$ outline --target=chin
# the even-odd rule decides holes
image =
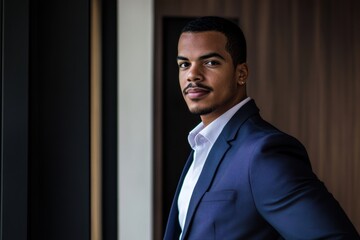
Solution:
[[[213,112],[214,109],[212,108],[202,108],[197,107],[189,109],[192,114],[197,115],[206,115],[212,112]]]

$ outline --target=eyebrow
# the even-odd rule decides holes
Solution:
[[[219,59],[225,60],[225,58],[221,55],[215,52],[211,52],[213,53],[210,53],[203,55],[198,58],[198,60],[202,60],[214,57],[217,58],[221,58]],[[188,61],[189,59],[185,57],[181,56],[177,56],[177,60],[184,60]]]

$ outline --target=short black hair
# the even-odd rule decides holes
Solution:
[[[228,51],[232,58],[234,66],[246,62],[246,57],[247,53],[246,48],[246,41],[243,32],[239,26],[233,22],[227,19],[219,17],[213,16],[207,16],[203,17],[197,18],[187,23],[182,30],[181,33],[188,32],[195,32],[216,31],[222,33],[226,36],[227,40],[226,49]]]

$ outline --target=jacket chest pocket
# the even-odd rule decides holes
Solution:
[[[227,227],[229,223],[233,220],[236,214],[236,202],[237,192],[232,190],[226,190],[222,191],[214,191],[205,193],[200,202],[194,214],[193,222],[191,232],[191,236],[206,236],[206,239],[216,239],[219,232],[223,232]],[[188,239],[198,239],[197,237],[191,238]]]
[[[236,198],[236,192],[232,190],[222,190],[224,191],[220,191],[206,192],[203,197],[201,201],[202,202],[217,202],[230,201],[234,201]]]
[[[203,197],[200,202],[195,214],[195,217],[199,220],[203,222],[216,223],[220,221],[225,221],[230,220],[236,211],[236,192],[231,190],[227,190],[225,191],[219,191],[209,192],[205,193]]]

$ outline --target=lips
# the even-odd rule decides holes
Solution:
[[[195,100],[199,99],[207,95],[210,91],[209,89],[198,87],[191,87],[193,88],[189,88],[184,91],[185,95],[187,95],[190,99]]]

